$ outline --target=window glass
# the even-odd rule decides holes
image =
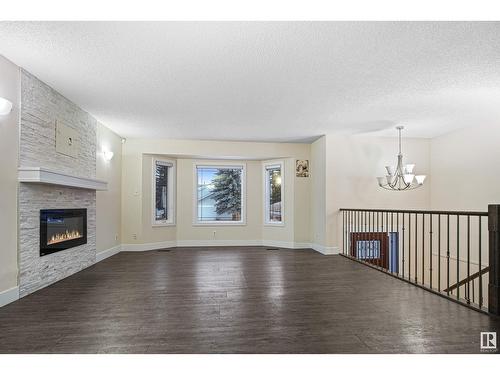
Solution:
[[[197,222],[238,222],[242,221],[242,167],[211,167],[197,166]]]
[[[272,167],[266,167],[266,176],[267,182],[266,192],[267,208],[267,221],[271,223],[282,222],[282,179],[281,166],[274,166]]]

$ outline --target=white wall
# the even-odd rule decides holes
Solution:
[[[334,246],[338,247],[342,245],[342,222],[339,208],[389,208],[412,209],[430,209],[430,176],[423,187],[412,191],[400,192],[387,191],[379,187],[375,177],[385,175],[385,165],[395,166],[397,159],[397,138],[386,137],[329,135],[325,139],[326,155],[326,247]],[[403,142],[403,153],[405,157],[404,163],[416,163],[416,173],[430,175],[430,141],[426,139],[406,138]]]
[[[97,178],[108,182],[108,191],[98,191],[96,195],[96,248],[98,253],[112,248],[121,244],[121,177],[122,167],[121,162],[122,156],[121,147],[122,149],[121,137],[107,128],[98,122],[97,127],[97,145],[96,176]],[[103,151],[112,151],[114,155],[111,161],[104,160]]]
[[[326,246],[326,172],[326,135],[311,144],[311,159],[310,163],[311,179],[310,210],[310,238],[311,242],[322,246]]]
[[[216,241],[239,243],[259,242],[263,240],[293,243],[297,241],[309,243],[309,211],[308,202],[304,203],[304,198],[309,196],[309,178],[295,178],[294,169],[295,159],[310,159],[310,144],[199,141],[175,140],[128,140],[123,146],[122,189],[122,228],[124,249],[131,247],[126,245],[141,245],[162,242],[178,241],[180,245],[188,245],[194,242],[200,244],[210,242],[214,239],[213,231],[216,230]],[[231,160],[247,164],[247,224],[243,226],[223,226],[209,227],[193,226],[193,163],[197,160],[212,163]],[[175,227],[151,227],[151,171],[152,155],[167,156],[177,159],[177,223]],[[262,161],[274,159],[285,160],[285,227],[263,227],[263,202]]]
[[[2,238],[2,245],[0,249],[0,293],[17,286],[18,277],[17,254],[17,173],[19,153],[18,149],[19,137],[19,119],[20,87],[20,72],[18,67],[0,55],[0,97],[10,100],[13,104],[12,112],[7,116],[0,116],[0,149],[2,153],[2,159],[0,163],[0,238]]]
[[[500,204],[500,175],[499,171],[500,157],[500,123],[495,126],[477,126],[455,131],[431,140],[431,203],[432,209],[487,211],[488,204]]]

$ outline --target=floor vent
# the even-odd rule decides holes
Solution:
[[[156,251],[160,252],[169,252],[172,250],[170,249],[160,249]]]
[[[280,250],[277,248],[268,248],[265,250],[271,251]]]

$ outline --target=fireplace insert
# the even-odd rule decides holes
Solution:
[[[87,243],[87,209],[46,209],[40,211],[40,256],[46,255]]]

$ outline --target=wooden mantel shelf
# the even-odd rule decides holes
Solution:
[[[33,183],[48,184],[71,187],[92,190],[96,190],[100,191],[107,190],[107,182],[100,180],[83,177],[74,176],[59,172],[40,167],[22,167],[18,169],[18,181],[24,183]]]

